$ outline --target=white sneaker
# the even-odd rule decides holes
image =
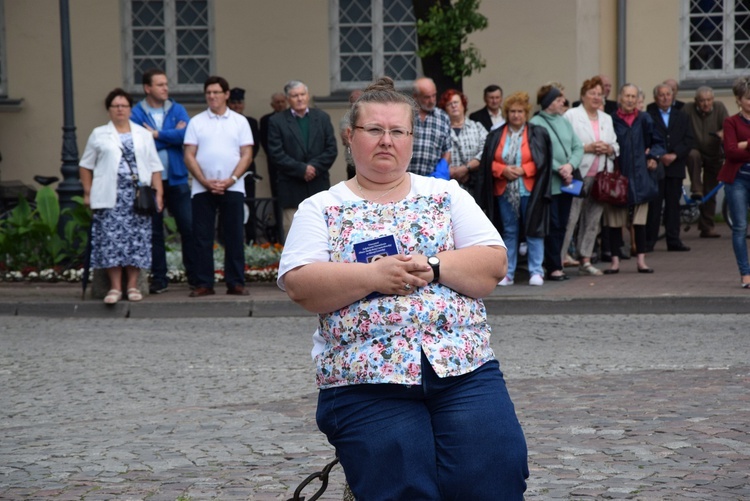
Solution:
[[[513,279],[508,279],[508,277],[506,275],[498,284],[499,286],[503,286],[503,287],[511,285],[515,284]]]
[[[528,250],[528,246],[526,242],[522,242],[519,246],[519,254],[520,256],[524,256],[526,255]]]
[[[542,275],[538,274],[535,274],[531,276],[529,281],[529,285],[534,286],[541,286],[544,284],[544,280]]]

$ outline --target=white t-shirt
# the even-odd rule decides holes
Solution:
[[[323,216],[325,208],[340,206],[347,201],[362,201],[362,197],[348,188],[343,181],[325,191],[318,193],[303,201],[295,214],[291,228],[286,240],[278,272],[278,286],[284,290],[284,274],[297,267],[315,262],[329,262],[329,233]],[[418,175],[411,173],[411,189],[406,198],[439,193],[447,193],[452,198],[450,219],[453,227],[453,236],[456,249],[478,245],[499,245],[505,247],[503,240],[495,227],[478,206],[471,195],[454,180],[448,181]]]
[[[362,204],[363,198],[349,189],[343,181],[326,191],[315,194],[301,203],[296,213],[284,247],[279,267],[277,285],[285,291],[284,277],[287,272],[300,266],[316,262],[332,262],[331,232],[338,234],[345,232],[349,223],[359,228],[363,221],[362,213],[371,213],[370,209],[379,204],[371,202]],[[403,209],[413,205],[424,207],[424,203],[418,200],[444,195],[450,199],[450,218],[443,218],[450,222],[452,248],[457,249],[479,245],[505,247],[503,240],[494,226],[482,211],[468,192],[461,188],[455,180],[447,181],[411,173],[411,188],[409,194],[401,201],[382,205],[379,210],[385,213],[397,213],[396,219],[403,219],[410,231],[428,235],[436,228],[423,228],[420,224],[430,220],[429,215],[425,218]],[[341,220],[346,222],[340,227],[327,228],[326,214],[346,214]],[[355,231],[359,235],[370,232],[377,236],[384,228],[378,228],[378,223],[366,217],[368,228]],[[313,337],[313,358],[321,353],[325,343],[317,330]],[[397,235],[398,240],[410,241],[409,235]],[[334,254],[342,254],[334,250]]]
[[[247,119],[243,116],[229,109],[222,115],[217,115],[207,109],[190,120],[185,135],[184,144],[197,146],[196,159],[206,179],[226,179],[230,178],[240,159],[240,147],[255,144]],[[205,187],[193,178],[192,185],[192,196],[206,191]],[[237,182],[228,188],[229,191],[245,193],[244,182]]]

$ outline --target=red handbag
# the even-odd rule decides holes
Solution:
[[[604,203],[615,206],[626,206],[628,198],[628,178],[621,174],[618,168],[615,168],[614,172],[610,173],[605,170],[597,173],[591,190],[591,197],[600,203]]]

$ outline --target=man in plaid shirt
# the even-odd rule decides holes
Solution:
[[[420,78],[415,81],[413,95],[419,106],[419,119],[415,125],[413,149],[413,156],[408,170],[413,173],[428,176],[433,172],[438,161],[443,157],[450,165],[450,120],[447,114],[437,106],[437,93],[436,86],[433,80],[429,78]]]

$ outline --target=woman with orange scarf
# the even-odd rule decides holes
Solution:
[[[544,282],[543,276],[544,240],[549,224],[551,156],[551,142],[547,131],[542,127],[527,123],[530,116],[531,108],[528,93],[518,92],[507,98],[502,109],[508,122],[489,134],[485,145],[480,170],[484,176],[482,203],[483,208],[496,226],[502,226],[501,234],[507,247],[508,269],[506,276],[498,285],[505,286],[514,284],[517,261],[520,227],[524,227],[528,249],[529,285],[541,286]]]

